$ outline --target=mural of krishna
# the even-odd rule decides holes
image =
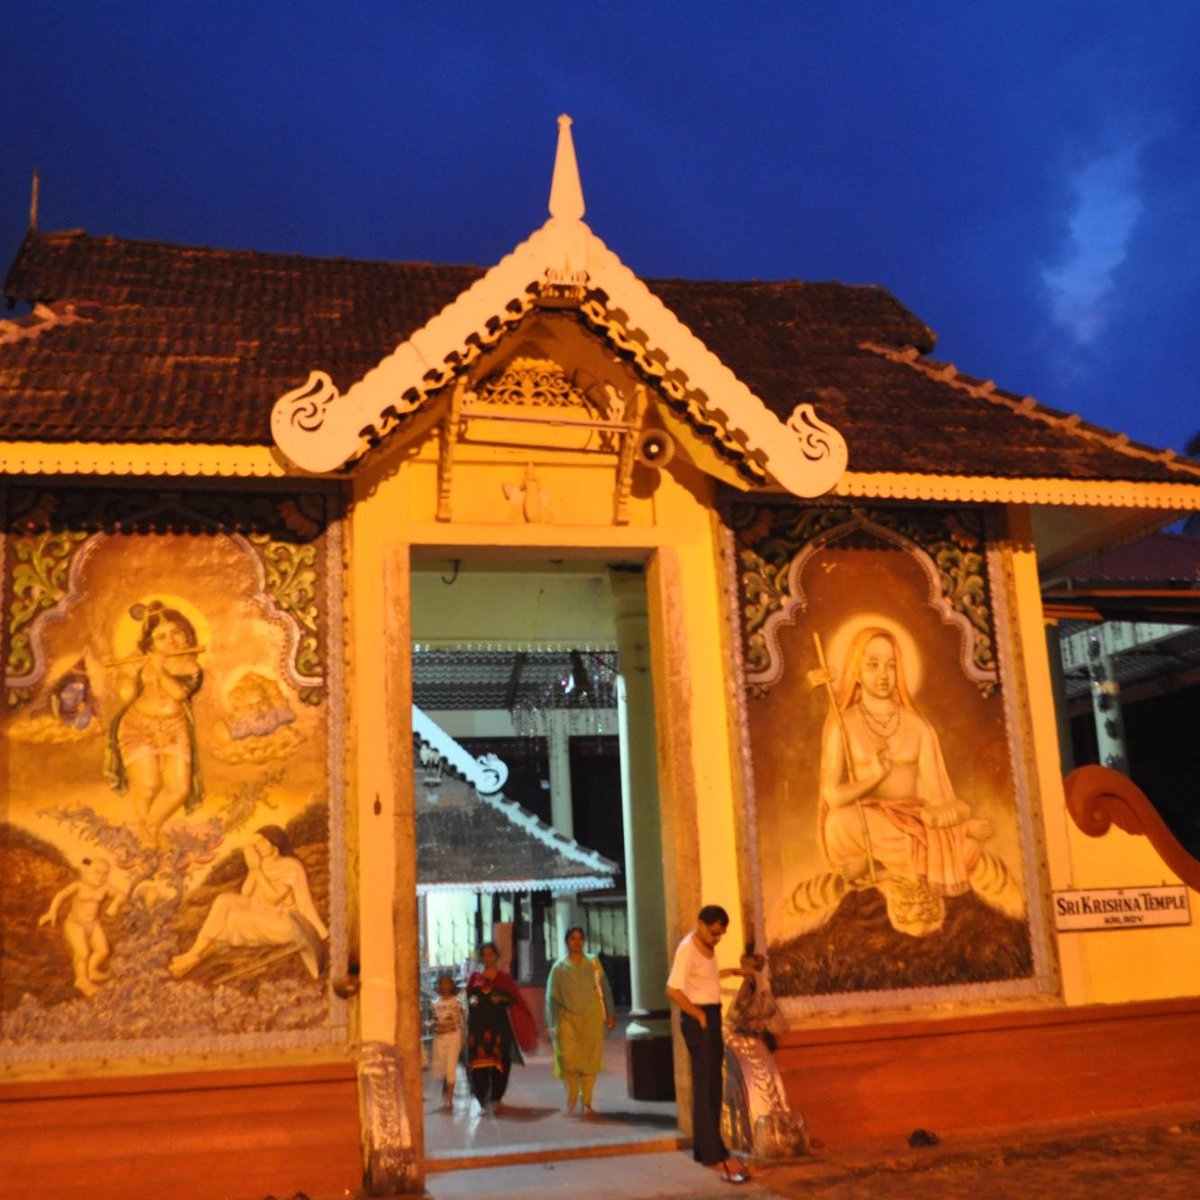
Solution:
[[[1002,553],[981,514],[973,512],[745,504],[728,511],[743,685],[741,699],[759,939],[767,952],[773,988],[786,1014],[1012,996],[1050,988],[1034,871],[1031,827],[1018,715],[1006,675],[1007,628]]]
[[[340,648],[329,641],[340,625],[339,528],[325,495],[231,497],[221,493],[10,490],[4,548],[6,704],[2,712],[0,830],[0,1062],[57,1057],[315,1045],[344,1038],[345,1014],[328,981],[345,956],[340,758],[333,745]]]

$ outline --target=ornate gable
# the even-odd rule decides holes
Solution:
[[[826,493],[836,484],[847,464],[846,442],[837,430],[819,420],[810,404],[801,404],[782,422],[596,237],[582,220],[584,210],[568,116],[560,117],[549,221],[343,394],[324,371],[314,370],[305,384],[281,397],[272,412],[272,432],[277,446],[297,467],[317,473],[346,469],[452,385],[450,405],[461,433],[463,408],[481,404],[474,367],[536,310],[564,310],[599,334],[618,360],[637,366],[640,380],[651,379],[664,401],[665,415],[712,449],[695,460],[717,475],[743,487],[775,484],[806,498]],[[628,407],[634,396],[591,398],[591,420],[612,425],[607,431],[623,450],[640,428]]]
[[[449,385],[427,399],[413,419],[398,418],[394,438],[406,442],[425,435],[433,425],[439,438],[438,519],[453,519],[453,476],[456,461],[466,448],[484,445],[586,457],[613,470],[612,522],[624,525],[630,518],[630,500],[635,468],[660,469],[679,451],[682,457],[721,479],[742,488],[766,480],[760,465],[747,453],[719,414],[698,414],[685,397],[674,401],[660,381],[597,333],[578,311],[537,307],[514,332],[461,371]],[[514,485],[528,522],[548,519],[537,504],[538,487],[533,465],[530,477]]]

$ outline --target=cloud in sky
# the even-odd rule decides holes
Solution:
[[[1069,237],[1059,264],[1043,269],[1042,278],[1050,292],[1053,317],[1081,347],[1094,341],[1107,322],[1116,269],[1124,262],[1131,236],[1145,205],[1140,190],[1139,145],[1131,144],[1089,159],[1074,174],[1070,182],[1074,203],[1069,219]]]

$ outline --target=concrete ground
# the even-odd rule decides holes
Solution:
[[[777,1167],[761,1176],[773,1195],[820,1200],[908,1200],[915,1197],[940,1200],[1178,1200],[1200,1196],[1200,1113],[1193,1108],[1187,1111],[1136,1112],[1121,1120],[1035,1128],[946,1140],[936,1147],[917,1150],[866,1147],[842,1154],[819,1151],[810,1164]]]
[[[835,1149],[818,1148],[810,1160],[758,1170],[752,1184],[733,1189],[682,1151],[536,1162],[430,1175],[426,1187],[431,1200],[449,1200],[486,1195],[489,1200],[683,1200],[716,1200],[736,1194],[760,1200],[1051,1200],[1191,1200],[1200,1194],[1200,1112],[1189,1110],[1130,1113],[1124,1120],[1040,1128],[951,1139],[926,1149],[884,1146]]]
[[[627,1093],[622,1026],[618,1027],[605,1041],[604,1069],[598,1077],[593,1102],[597,1116],[589,1119],[566,1115],[563,1085],[553,1075],[549,1048],[543,1043],[535,1054],[527,1055],[525,1066],[514,1065],[500,1114],[484,1115],[471,1095],[464,1072],[460,1071],[452,1112],[443,1111],[439,1084],[425,1075],[425,1141],[427,1157],[443,1164],[495,1159],[498,1154],[524,1156],[589,1150],[607,1146],[635,1146],[643,1149],[674,1150],[679,1144],[675,1102],[632,1101]]]
[[[938,1145],[914,1150],[905,1145],[816,1146],[811,1158],[755,1170],[752,1184],[733,1188],[712,1171],[693,1162],[677,1131],[674,1103],[631,1102],[625,1085],[624,1042],[617,1032],[606,1043],[605,1072],[599,1077],[594,1102],[598,1114],[593,1120],[564,1114],[562,1085],[553,1077],[547,1052],[529,1056],[526,1067],[514,1066],[505,1105],[495,1117],[482,1114],[461,1077],[452,1113],[443,1112],[434,1082],[427,1080],[425,1126],[431,1168],[425,1188],[431,1200],[549,1200],[712,1200],[741,1194],[752,1200],[1107,1200],[1191,1200],[1200,1195],[1200,1110],[1142,1110],[1114,1118],[942,1138]]]

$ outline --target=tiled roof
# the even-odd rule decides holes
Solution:
[[[0,324],[0,440],[105,441],[270,445],[269,418],[273,402],[321,368],[344,390],[484,273],[477,267],[356,261],[160,245],[70,232],[28,235],[6,280],[6,297],[42,304],[35,314]],[[847,438],[852,472],[1200,482],[1200,466],[1144,447],[928,360],[934,334],[884,289],[835,283],[662,281],[646,284],[783,421],[804,400]]]
[[[664,303],[784,421],[799,400],[813,402],[821,418],[840,430],[850,446],[850,471],[868,473],[897,471],[982,476],[1200,482],[1200,465],[1145,447],[1036,402],[972,378],[924,356],[933,348],[934,336],[884,290],[835,284],[775,283],[736,284],[647,281]]]
[[[542,708],[548,695],[562,700],[563,681],[573,669],[572,655],[581,655],[589,675],[589,706],[615,709],[616,650],[581,645],[577,648],[556,650],[457,648],[453,649],[415,648],[412,666],[413,700],[421,708],[432,711]]]
[[[608,887],[619,870],[616,864],[557,833],[515,802],[501,797],[480,797],[470,785],[448,774],[434,794],[419,785],[416,810],[418,884],[421,890],[462,889],[481,891],[537,890],[566,892]]]
[[[0,326],[0,438],[22,440],[156,441],[270,445],[270,409],[280,395],[304,382],[311,368],[320,366],[341,387],[349,387],[483,273],[474,267],[379,263],[184,247],[62,233],[27,236],[5,282],[5,298],[50,304],[73,303],[79,321],[30,336],[42,322],[35,314],[21,320],[16,335]]]
[[[1069,574],[1075,586],[1159,583],[1163,585],[1200,585],[1200,537],[1166,532],[1156,532],[1076,565]]]
[[[493,892],[546,890],[559,893],[608,888],[620,870],[619,865],[552,828],[519,803],[492,789],[486,772],[476,770],[485,760],[472,760],[460,744],[414,704],[414,736],[421,765],[416,774],[415,802],[419,890],[468,890]],[[436,765],[432,783],[425,782],[428,769]],[[509,770],[502,765],[499,780],[506,778]]]

